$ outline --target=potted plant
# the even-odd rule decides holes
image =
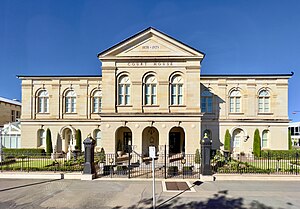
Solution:
[[[195,160],[194,158],[195,164],[195,166],[198,170],[200,167],[200,161],[201,161],[199,149],[196,149],[195,156]]]
[[[171,166],[169,167],[168,168],[168,175],[170,176],[174,176],[178,175],[178,166]]]
[[[183,175],[192,175],[193,170],[192,167],[193,166],[183,166],[182,172],[183,170]]]
[[[116,174],[119,175],[126,175],[127,174],[127,170],[128,170],[127,166],[119,165],[116,167]]]

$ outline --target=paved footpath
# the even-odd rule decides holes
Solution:
[[[17,208],[20,209],[42,209],[46,208],[77,209],[93,208],[102,209],[111,208],[115,209],[128,208],[136,209],[152,208],[152,181],[138,181],[132,180],[128,181],[106,180],[80,181],[82,180],[28,180],[0,179],[0,208],[7,209]],[[300,208],[300,181],[231,181],[197,182],[197,186],[190,180],[194,192],[181,191],[171,192],[167,192],[163,190],[162,181],[157,181],[156,186],[157,208],[176,208],[180,209],[201,208],[261,208],[265,209],[290,208]]]

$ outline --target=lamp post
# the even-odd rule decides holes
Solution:
[[[182,166],[183,180],[184,178],[185,172],[184,168],[185,162],[186,164],[186,160],[184,157],[181,161]]]

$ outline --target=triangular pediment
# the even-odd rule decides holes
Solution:
[[[128,57],[197,57],[201,59],[205,54],[193,48],[188,46],[177,40],[153,28],[149,28],[133,36],[98,54],[99,58],[113,57],[117,58]]]

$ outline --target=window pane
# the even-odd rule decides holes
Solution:
[[[43,107],[43,99],[42,98],[38,98],[38,111],[40,114],[43,110],[42,111]]]
[[[145,104],[148,105],[150,104],[150,95],[146,95],[145,98]]]
[[[152,95],[156,95],[156,85],[154,84],[152,84]]]
[[[171,95],[175,95],[176,93],[176,85],[172,84],[171,87]]]
[[[121,93],[119,96],[119,105],[125,104],[124,103],[124,97]]]
[[[130,97],[131,96],[127,95],[125,97],[125,103],[126,105],[130,104]]]
[[[72,98],[71,102],[72,100],[72,105],[71,109],[72,113],[76,112],[76,98]]]
[[[65,104],[66,108],[66,112],[69,113],[70,111],[70,97],[67,97],[66,100],[66,106]]]
[[[208,108],[207,112],[211,113],[212,111],[212,98],[210,97],[208,98],[207,99],[207,110]]]
[[[178,95],[178,105],[182,105],[183,103],[183,96],[182,95]]]
[[[230,112],[234,112],[234,100],[231,96],[230,101]]]
[[[44,112],[47,113],[48,113],[49,105],[49,101],[48,103],[49,99],[50,98],[46,97],[44,99],[45,102],[44,107]]]
[[[153,95],[152,98],[152,104],[156,104],[156,95]]]
[[[145,86],[145,94],[148,95],[150,90],[150,86],[151,85],[147,84]]]
[[[171,104],[174,105],[176,104],[176,95],[172,95],[171,98]]]
[[[240,99],[238,96],[236,99],[236,112],[240,112]]]
[[[183,93],[183,88],[182,84],[179,84],[178,87],[178,95],[182,95]]]

